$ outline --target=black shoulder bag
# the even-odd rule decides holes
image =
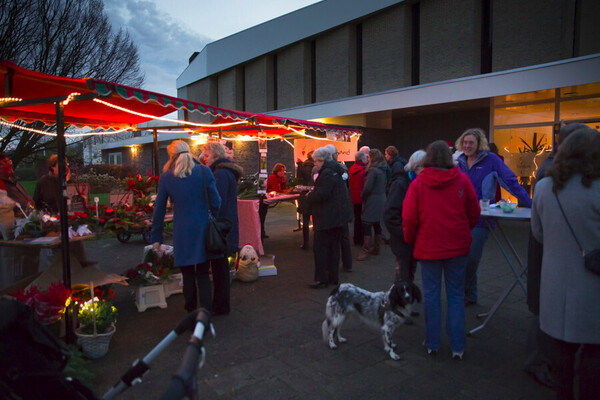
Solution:
[[[211,210],[207,189],[207,179],[202,168],[204,181],[204,191],[208,214],[208,222],[205,235],[205,248],[207,253],[212,254],[227,254],[228,248],[227,235],[231,230],[233,225],[231,221],[225,218],[215,218]]]
[[[587,269],[596,275],[600,275],[600,248],[594,249],[587,253],[585,251],[582,247],[575,234],[573,229],[570,224],[563,209],[557,194],[555,194],[560,210],[575,240],[584,259],[584,264]]]

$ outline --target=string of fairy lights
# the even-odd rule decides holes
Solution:
[[[201,123],[164,117],[139,112],[120,106],[116,105],[100,99],[94,98],[93,101],[104,106],[129,114],[145,118],[201,128],[229,128],[241,125],[247,125],[251,122],[247,120],[230,122],[226,123],[212,124]],[[311,139],[328,141],[329,139],[308,134],[291,126],[280,124],[268,124],[257,122],[250,123],[260,129],[281,129],[290,131],[300,136]],[[118,130],[110,130],[73,133],[65,133],[65,137],[72,138],[99,135],[112,135],[128,131],[132,131],[136,129],[129,127]],[[4,121],[0,119],[0,125],[6,126],[17,129],[48,136],[57,136],[57,133],[28,127],[10,122]],[[228,137],[228,140],[238,141],[279,140],[284,140],[293,147],[290,142],[282,137],[278,138],[269,137],[269,138],[244,135],[241,137]],[[201,135],[208,138],[212,134],[194,131],[194,128],[181,131],[169,130],[159,130],[156,132],[165,133],[191,133],[193,135]],[[68,95],[66,99],[61,103],[65,106],[81,93],[74,92]],[[19,98],[0,98],[0,104],[7,102],[19,102],[23,100]],[[355,132],[349,137],[353,137],[360,134]]]

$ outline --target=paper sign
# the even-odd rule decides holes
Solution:
[[[345,161],[355,161],[355,155],[358,148],[357,146],[358,136],[356,136],[351,138],[350,142],[309,139],[294,139],[294,159],[304,161],[310,151],[314,151],[318,148],[323,147],[329,144],[333,144],[338,150],[338,161],[342,162]]]

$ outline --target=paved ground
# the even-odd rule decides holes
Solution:
[[[378,333],[362,324],[357,318],[350,318],[344,329],[348,343],[332,351],[321,340],[321,324],[324,318],[324,306],[330,289],[313,290],[306,286],[313,276],[312,251],[300,250],[301,232],[295,232],[295,210],[287,203],[270,210],[267,220],[267,232],[271,237],[264,242],[266,252],[274,254],[279,273],[277,277],[264,277],[253,283],[232,283],[232,314],[213,318],[217,338],[207,341],[207,363],[197,374],[201,399],[515,399],[554,399],[553,392],[532,380],[522,370],[526,332],[531,318],[526,306],[524,292],[517,286],[487,327],[468,339],[464,362],[451,360],[448,339],[444,337],[440,354],[435,357],[428,356],[421,344],[424,337],[424,317],[416,318],[414,326],[401,326],[394,335],[402,360],[393,361],[385,354]],[[136,310],[130,288],[119,287],[115,299],[120,316],[108,355],[92,363],[97,375],[94,391],[100,395],[110,388],[135,359],[144,355],[166,335],[184,315],[182,295],[170,296],[167,309],[154,308],[141,313]],[[488,309],[512,280],[513,275],[491,236],[480,269],[480,303],[467,309],[467,330],[480,324],[475,315]],[[120,398],[127,399],[157,398],[169,384],[171,375],[178,365],[188,337],[181,337],[159,356],[142,383],[125,392]],[[113,239],[87,243],[89,258],[98,260],[102,269],[113,272],[122,272],[141,261],[143,244],[140,238],[134,236],[130,243],[122,244]],[[382,254],[363,262],[355,262],[353,273],[340,273],[340,279],[373,291],[388,289],[393,279],[393,257],[387,245]],[[524,259],[526,252],[527,228],[522,225],[509,226],[507,230]],[[421,285],[419,268],[417,283]],[[357,256],[359,248],[352,249]]]

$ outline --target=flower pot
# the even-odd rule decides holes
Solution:
[[[108,351],[110,341],[116,330],[115,324],[112,324],[108,331],[104,333],[92,334],[86,334],[81,332],[81,328],[79,328],[74,332],[78,338],[78,344],[81,345],[83,354],[89,358],[95,359],[104,356]]]
[[[176,274],[172,274],[167,280],[163,282],[165,297],[167,298],[174,294],[183,293],[182,273],[178,273]]]
[[[162,283],[161,284],[146,286],[138,286],[136,289],[136,305],[139,312],[143,312],[148,308],[154,307],[167,308],[165,293],[164,287]]]

